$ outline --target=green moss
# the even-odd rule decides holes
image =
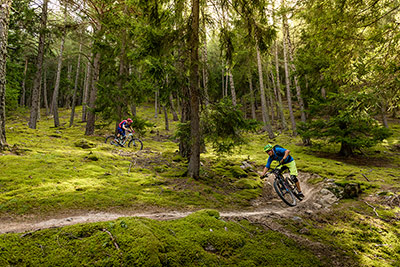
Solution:
[[[243,179],[240,179],[234,183],[235,187],[239,188],[240,189],[253,189],[261,187],[262,185],[261,181],[259,179],[258,181],[253,179],[241,178]]]
[[[74,266],[81,265],[90,266],[94,265],[127,266],[197,266],[201,265],[212,266],[220,265],[231,266],[238,266],[244,263],[257,266],[273,265],[278,266],[318,266],[322,264],[306,248],[300,247],[293,241],[278,233],[264,230],[245,221],[235,222],[226,222],[219,219],[219,212],[212,210],[203,210],[192,214],[182,219],[171,221],[156,221],[140,218],[122,218],[112,222],[77,225],[56,229],[41,230],[27,235],[15,234],[2,235],[0,239],[0,265],[5,266],[47,265],[58,266],[70,265]]]

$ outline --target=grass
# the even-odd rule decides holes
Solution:
[[[315,142],[313,147],[303,147],[299,137],[293,137],[287,132],[280,133],[274,140],[269,139],[266,133],[249,133],[245,135],[251,142],[227,155],[219,155],[209,149],[201,155],[201,179],[195,180],[186,177],[187,161],[178,155],[178,143],[171,137],[176,126],[175,122],[170,121],[170,131],[164,130],[164,118],[160,115],[156,119],[151,108],[139,109],[139,115],[156,125],[143,136],[144,153],[134,154],[128,149],[120,149],[104,144],[104,137],[113,132],[112,125],[103,125],[100,120],[94,136],[84,136],[85,124],[77,122],[71,127],[66,127],[69,121],[69,110],[60,109],[61,128],[54,128],[52,118],[47,118],[43,114],[36,130],[27,128],[28,111],[19,111],[6,119],[6,136],[12,150],[3,152],[0,157],[0,217],[37,216],[49,216],[67,211],[141,210],[145,209],[194,210],[204,209],[235,210],[251,209],[251,202],[261,195],[261,182],[255,171],[262,169],[266,162],[266,154],[262,151],[265,143],[278,144],[290,150],[300,171],[319,175],[310,182],[317,184],[327,179],[333,179],[339,187],[349,183],[359,183],[364,191],[361,199],[343,200],[331,211],[305,217],[303,223],[284,222],[297,236],[302,228],[309,229],[303,238],[324,243],[328,246],[344,252],[362,266],[399,266],[399,208],[388,204],[388,200],[399,196],[400,164],[399,150],[400,126],[392,125],[393,135],[376,147],[363,151],[365,155],[356,155],[346,159],[336,156],[339,147],[321,141]],[[329,261],[321,263],[312,256],[313,252],[276,232],[266,231],[246,221],[236,222],[222,222],[214,212],[202,211],[181,220],[164,222],[135,218],[126,218],[111,222],[80,225],[40,231],[24,236],[13,234],[0,236],[0,265],[48,265],[51,261],[59,265],[74,265],[75,260],[82,260],[82,265],[139,265],[143,262],[154,265],[244,265],[257,266],[275,262],[280,257],[289,260],[281,264],[290,266],[295,254],[299,255],[297,261],[304,262],[303,266],[329,265]],[[242,161],[249,161],[254,165],[254,170],[243,170],[239,167]],[[103,228],[115,237],[121,249],[116,249],[110,236]],[[88,148],[79,147],[81,143],[89,144]]]

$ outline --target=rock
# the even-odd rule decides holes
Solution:
[[[357,198],[361,193],[361,191],[360,184],[356,183],[349,183],[345,185],[343,193],[343,198]]]
[[[313,203],[314,208],[317,209],[321,209],[322,207],[323,206],[317,203]]]
[[[299,233],[302,234],[306,234],[306,235],[310,233],[310,230],[306,228],[303,228],[299,230]]]

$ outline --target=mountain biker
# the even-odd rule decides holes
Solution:
[[[259,176],[264,177],[265,175],[268,171],[273,160],[275,160],[279,162],[282,166],[286,166],[289,170],[290,174],[290,176],[295,183],[298,190],[298,196],[301,200],[305,197],[301,191],[299,180],[297,178],[298,173],[297,170],[295,162],[293,158],[290,154],[290,150],[284,148],[280,146],[274,146],[274,148],[271,144],[267,144],[264,148],[264,150],[269,156],[267,162],[261,175]]]
[[[130,118],[127,119],[122,121],[121,121],[118,126],[117,131],[117,136],[116,141],[120,140],[120,136],[121,138],[121,139],[125,137],[126,134],[125,131],[128,131],[133,133],[134,131],[132,127],[133,120]]]

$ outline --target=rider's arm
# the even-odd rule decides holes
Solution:
[[[289,155],[290,151],[291,150],[286,149],[283,157],[280,163],[283,164],[283,163]]]
[[[261,175],[260,176],[260,177],[264,177],[268,171],[270,169],[266,167],[264,167],[264,169]]]

